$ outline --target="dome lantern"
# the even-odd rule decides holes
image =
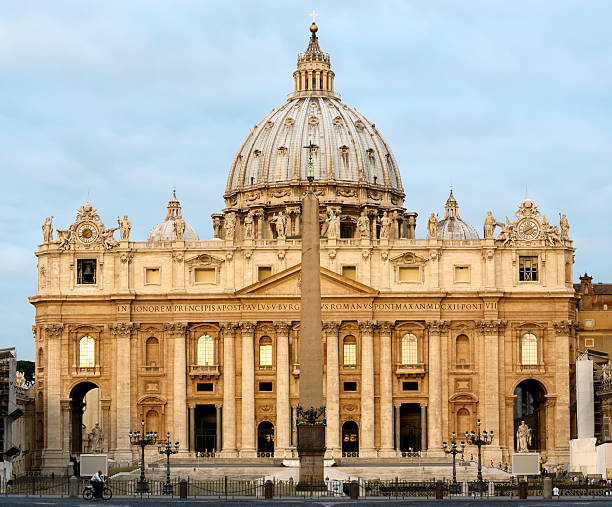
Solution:
[[[445,205],[445,213],[444,218],[438,223],[437,234],[437,239],[448,240],[475,240],[479,239],[477,231],[468,223],[459,217],[459,205],[455,198],[451,186],[450,194]]]
[[[193,227],[182,218],[181,207],[180,201],[177,199],[175,189],[167,205],[167,213],[165,219],[154,227],[150,232],[147,241],[151,242],[162,241],[173,241],[179,239],[189,241],[196,241],[199,239],[196,232]]]

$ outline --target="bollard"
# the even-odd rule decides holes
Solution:
[[[441,481],[437,481],[435,487],[435,496],[436,500],[438,500],[443,499],[444,495],[444,483]]]
[[[350,496],[351,499],[354,500],[358,499],[359,495],[359,485],[357,481],[352,481],[349,486]]]
[[[80,483],[79,479],[75,476],[74,475],[69,478],[69,497],[71,498],[75,498],[79,497],[80,493]]]
[[[179,485],[179,498],[184,499],[186,499],[188,494],[188,484],[186,480],[180,480]]]
[[[549,477],[545,477],[543,480],[543,498],[546,499],[552,499],[552,479]]]
[[[272,499],[274,495],[274,485],[271,480],[267,480],[264,485],[264,498],[267,499]]]
[[[525,481],[521,480],[520,482],[519,480],[519,499],[527,499],[527,495],[528,487],[527,489],[528,484],[527,481]]]

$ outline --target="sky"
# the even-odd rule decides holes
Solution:
[[[426,237],[426,217],[433,211],[441,214],[451,183],[460,206],[460,215],[480,231],[488,209],[499,219],[512,215],[527,195],[553,223],[566,212],[575,249],[574,278],[587,271],[598,281],[612,282],[610,211],[612,142],[612,39],[610,32],[612,1],[391,1],[301,1],[107,0],[103,2],[8,0],[0,2],[0,247],[1,347],[16,346],[19,359],[32,359],[34,310],[27,298],[36,293],[36,248],[42,239],[40,226],[46,216],[54,216],[54,227],[68,228],[80,206],[89,199],[108,226],[127,213],[132,221],[132,240],[145,240],[150,229],[165,216],[165,207],[175,185],[185,216],[203,240],[212,237],[211,214],[224,208],[222,196],[232,159],[250,128],[291,93],[297,53],[306,50],[311,10],[316,10],[320,48],[330,54],[337,92],[375,124],[392,149],[400,168],[408,210],[419,212],[417,237]]]

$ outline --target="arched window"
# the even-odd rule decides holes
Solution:
[[[343,364],[346,366],[356,366],[357,362],[357,344],[356,339],[353,335],[349,335],[344,338],[343,343]]]
[[[214,343],[212,337],[208,335],[204,335],[198,338],[197,347],[197,365],[214,365]]]
[[[417,338],[414,334],[408,333],[403,336],[401,340],[401,345],[400,349],[401,353],[401,364],[406,365],[413,365],[418,363],[417,344]]]
[[[272,338],[265,336],[260,339],[259,344],[259,366],[272,366]]]
[[[521,342],[521,365],[538,365],[537,337],[531,333],[527,333],[522,336]]]
[[[456,364],[457,368],[465,368],[469,367],[470,362],[469,343],[469,338],[465,335],[461,334],[456,339]]]
[[[80,339],[79,346],[79,367],[84,368],[93,368],[95,364],[94,353],[95,346],[94,339],[88,336],[85,336]]]
[[[159,342],[157,338],[153,337],[149,337],[146,341],[145,353],[145,357],[146,365],[151,366],[159,366]]]

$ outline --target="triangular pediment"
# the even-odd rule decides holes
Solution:
[[[281,296],[294,296],[299,297],[301,292],[301,263],[287,269],[268,278],[237,291],[236,296],[266,295]],[[378,291],[364,284],[350,279],[323,267],[320,267],[321,293],[322,297],[329,296],[347,295],[360,296],[372,296],[378,294]]]

